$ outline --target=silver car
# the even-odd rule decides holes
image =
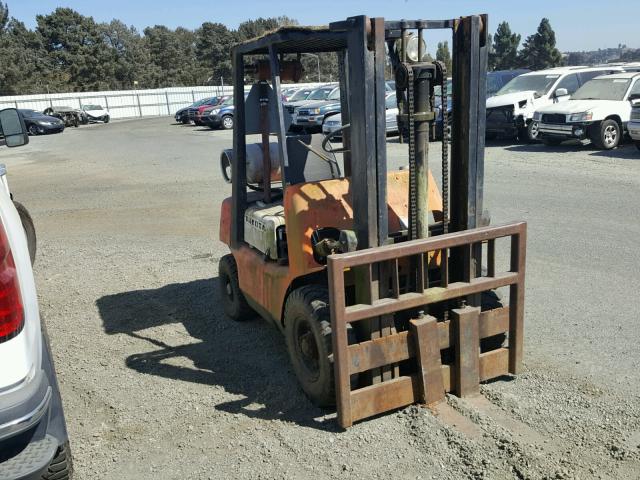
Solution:
[[[397,133],[398,131],[397,119],[398,111],[396,99],[396,93],[388,93],[385,98],[386,110],[386,133]],[[334,114],[324,120],[322,130],[324,135],[327,135],[341,128],[342,128],[341,114]]]

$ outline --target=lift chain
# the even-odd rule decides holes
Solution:
[[[415,130],[414,107],[414,86],[413,69],[411,65],[405,64],[407,75],[408,118],[408,126],[409,170],[409,240],[417,239],[417,204],[416,193],[417,187],[416,174]]]
[[[441,101],[442,123],[442,199],[443,233],[448,233],[449,201],[449,164],[448,160],[449,144],[448,105],[447,78],[447,71],[445,63],[437,60],[436,66],[439,71],[439,75],[442,81],[441,86]]]

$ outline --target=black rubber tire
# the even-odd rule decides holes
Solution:
[[[26,235],[31,265],[33,266],[36,257],[37,245],[37,237],[35,227],[31,216],[27,209],[21,203],[14,200],[13,203],[20,217],[21,222]]]
[[[638,150],[640,150],[640,141],[636,140],[634,143]]]
[[[540,140],[544,145],[549,146],[558,146],[562,143],[562,139],[552,138],[541,138]]]
[[[234,321],[243,321],[254,317],[255,313],[248,304],[240,288],[238,276],[237,265],[232,254],[227,254],[220,259],[219,264],[219,277],[220,293],[225,314]]]
[[[590,137],[593,143],[598,149],[609,150],[616,148],[620,143],[622,132],[619,124],[614,119],[606,119],[599,124],[592,127]],[[611,143],[606,137],[609,129],[613,129],[615,132],[615,139]]]
[[[36,136],[40,133],[37,126],[35,124],[31,124],[28,128],[28,133],[31,135]]]
[[[188,117],[182,117],[181,119],[181,123],[187,125],[185,124],[190,124],[190,121]]]
[[[69,442],[66,442],[59,447],[48,468],[46,473],[41,476],[42,480],[70,480],[73,476],[73,462]]]
[[[294,371],[303,390],[310,400],[318,407],[326,407],[335,405],[335,394],[334,367],[330,359],[332,352],[332,341],[328,291],[325,286],[315,285],[307,285],[294,290],[287,299],[284,314],[286,343]],[[299,339],[301,330],[312,336],[313,341],[312,346],[316,348],[317,358],[317,367],[309,365],[309,361],[305,359]]]
[[[532,143],[538,140],[537,137],[537,129],[534,125],[538,122],[530,121],[526,126],[519,129],[518,132],[518,138],[521,142],[528,143]]]
[[[234,125],[233,116],[229,115],[226,115],[222,117],[221,122],[221,128],[225,130],[232,130]],[[225,119],[227,123],[225,125]]]
[[[482,292],[481,299],[481,311],[485,311],[503,307],[503,305],[495,290]],[[506,334],[504,333],[481,339],[481,352],[486,352],[500,348],[504,345],[506,338]]]
[[[106,125],[107,122],[108,124],[110,120],[110,116],[108,115],[106,115],[103,120],[103,121]]]

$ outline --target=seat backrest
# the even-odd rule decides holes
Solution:
[[[338,178],[340,177],[340,171],[334,155],[326,152],[322,148],[323,134],[308,135],[293,135],[287,136],[288,166],[285,173],[286,181],[290,184],[296,184]],[[309,146],[314,150],[323,154],[331,160],[330,162],[322,158],[307,148],[305,145]]]

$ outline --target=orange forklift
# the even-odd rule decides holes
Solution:
[[[357,16],[322,27],[284,27],[233,47],[235,121],[232,149],[221,152],[221,173],[232,186],[232,195],[221,204],[220,238],[232,251],[220,259],[219,276],[225,314],[240,322],[258,315],[275,323],[284,334],[293,367],[303,391],[318,407],[336,405],[339,425],[346,428],[356,421],[414,403],[436,404],[449,392],[462,396],[478,393],[480,382],[520,371],[522,361],[526,223],[520,222],[490,227],[483,211],[487,15],[477,15],[448,20],[409,20],[395,21]],[[301,54],[330,52],[338,58],[342,128],[328,136],[290,133],[291,114],[282,104],[282,82],[299,82],[302,76]],[[443,137],[440,189],[429,168],[429,138],[435,122],[437,99],[447,106],[447,72],[443,63],[427,61],[424,32],[436,29],[451,30],[453,42],[452,120],[450,133]],[[385,71],[390,64],[395,81],[400,138],[407,146],[408,169],[388,172],[385,115]],[[494,291],[505,286],[509,291],[508,306],[503,306]],[[245,80],[252,82],[245,100]],[[336,137],[342,137],[342,147],[336,148]]]

